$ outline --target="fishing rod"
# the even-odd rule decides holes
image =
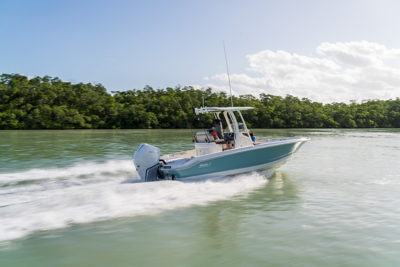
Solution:
[[[233,107],[232,93],[231,86],[229,71],[227,58],[226,51],[224,43],[224,40],[223,42],[224,51],[225,57],[227,70],[229,85],[230,89],[231,101],[231,106]]]

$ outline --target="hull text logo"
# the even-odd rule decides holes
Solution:
[[[208,167],[212,164],[210,163],[202,163],[204,164],[200,164],[199,167],[199,168],[203,168]]]

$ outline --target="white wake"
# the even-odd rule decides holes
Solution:
[[[131,161],[127,160],[121,160],[101,163],[82,164],[67,168],[55,169],[36,169],[25,172],[8,174],[0,174],[0,218],[0,241],[10,240],[26,236],[36,231],[55,229],[78,223],[85,223],[122,217],[157,214],[161,212],[197,205],[205,205],[214,201],[226,199],[236,195],[248,192],[265,184],[267,174],[250,173],[236,176],[198,182],[188,182],[168,181],[145,183],[141,183],[137,173]]]

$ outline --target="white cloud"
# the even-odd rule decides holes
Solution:
[[[28,80],[32,79],[35,77],[31,75],[26,76],[23,72],[22,74],[21,72],[20,75],[25,76],[27,77]]]
[[[389,49],[382,45],[365,41],[360,42],[334,43],[322,43],[316,50],[319,57],[306,56],[293,54],[283,51],[274,52],[266,50],[253,55],[248,55],[249,66],[246,70],[250,73],[254,72],[262,75],[259,79],[245,73],[231,75],[231,82],[235,94],[250,94],[257,95],[264,93],[284,96],[290,94],[300,97],[306,97],[315,101],[326,102],[347,102],[352,99],[360,100],[365,99],[386,99],[400,97],[400,49]],[[203,87],[211,86],[215,90],[229,92],[227,74],[219,74],[210,77],[216,84],[208,84]]]
[[[324,43],[317,48],[317,53],[331,58],[337,62],[361,67],[366,66],[377,65],[382,63],[381,59],[390,58],[400,58],[400,49],[387,49],[385,46],[374,43],[372,43],[365,41],[360,42],[338,43],[332,44],[328,43]]]

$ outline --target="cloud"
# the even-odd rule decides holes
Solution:
[[[20,75],[25,76],[27,77],[28,80],[32,79],[35,77],[31,75],[26,76],[23,72],[22,74],[21,72]]]
[[[372,43],[365,41],[360,42],[338,43],[332,44],[328,43],[324,43],[317,48],[317,53],[328,57],[334,60],[339,63],[342,63],[361,67],[375,65],[382,63],[381,59],[390,58],[400,58],[400,49],[387,49],[385,46],[374,43]]]
[[[365,41],[360,42],[332,43],[323,43],[315,49],[319,57],[291,54],[282,50],[275,52],[267,50],[248,56],[249,66],[246,70],[249,74],[231,74],[232,87],[235,94],[249,94],[258,95],[262,93],[285,96],[287,94],[291,94],[301,98],[306,97],[312,100],[326,103],[331,102],[347,102],[353,99],[360,101],[364,99],[386,99],[400,97],[400,49],[388,49],[383,45]],[[210,79],[211,83],[203,86],[213,88],[217,91],[222,90],[229,93],[228,80],[227,73],[214,75]],[[250,73],[256,73],[258,77],[252,77]]]

